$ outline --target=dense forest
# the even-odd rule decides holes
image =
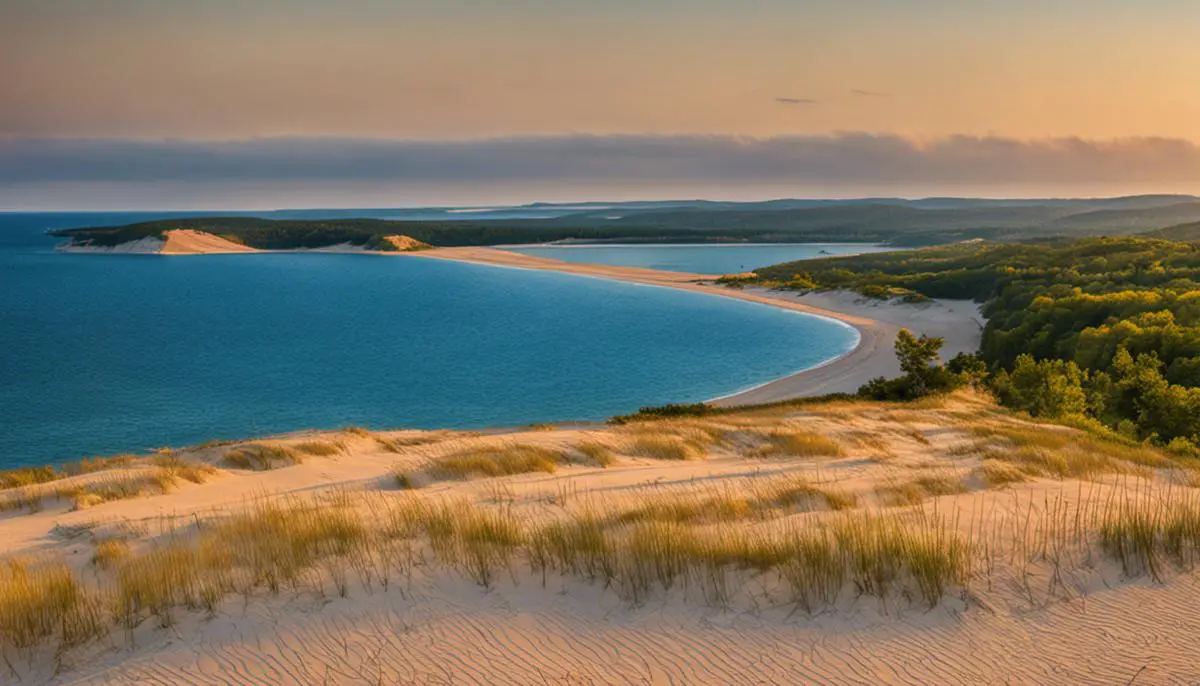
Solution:
[[[979,355],[988,368],[990,385],[1004,403],[1035,415],[1081,418],[1097,422],[1128,437],[1171,445],[1178,450],[1194,453],[1200,441],[1200,244],[1149,237],[1125,237],[1001,244],[978,242],[918,250],[790,263],[759,270],[757,281],[782,288],[847,288],[874,297],[939,298],[972,298],[982,303],[987,322]]]

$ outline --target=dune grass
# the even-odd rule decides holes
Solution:
[[[152,463],[164,474],[164,480],[180,479],[197,484],[202,484],[219,471],[214,467],[206,463],[190,461],[185,460],[177,456],[159,456],[152,459]]]
[[[104,596],[98,591],[83,585],[64,563],[35,564],[21,559],[10,559],[0,564],[0,651],[31,651],[56,638],[61,650],[81,645],[106,633],[108,629]]]
[[[968,488],[956,475],[941,473],[922,474],[922,475],[907,481],[889,483],[876,489],[882,503],[889,506],[908,505],[916,505],[931,497],[960,494],[968,492]]]
[[[130,553],[129,545],[125,540],[118,538],[110,538],[96,542],[91,562],[96,567],[103,570],[111,569],[118,563],[129,557]]]
[[[610,447],[604,444],[596,442],[584,442],[575,446],[575,449],[599,466],[605,468],[612,466],[618,463],[618,459],[615,451]]]
[[[762,435],[766,442],[751,452],[751,456],[764,458],[783,457],[839,457],[845,454],[840,444],[827,436],[810,431],[785,429],[768,432]]]
[[[435,480],[461,480],[479,477],[496,477],[535,472],[553,473],[560,466],[566,463],[565,453],[560,450],[525,444],[511,444],[499,446],[465,450],[433,459],[424,468],[425,473]]]
[[[988,487],[1001,487],[1030,480],[1031,476],[1014,465],[1003,461],[992,459],[984,459],[977,470],[979,474]]]
[[[972,426],[972,433],[988,442],[982,447],[982,454],[986,459],[1009,462],[1029,476],[1047,476],[1060,479],[1069,478],[1093,479],[1105,474],[1133,472],[1140,468],[1162,469],[1171,467],[1176,463],[1162,451],[1152,447],[1111,438],[1100,437],[1077,430],[1043,427],[987,424]]]
[[[616,434],[625,440],[620,452],[629,456],[660,460],[677,461],[703,459],[711,448],[721,444],[725,437],[725,429],[697,420],[658,420],[626,424]]]
[[[280,466],[288,466],[302,463],[305,459],[301,453],[289,447],[280,445],[272,445],[253,444],[242,446],[226,452],[223,459],[226,464],[237,469],[267,471]]]
[[[331,456],[339,454],[345,451],[345,443],[335,440],[309,440],[293,444],[289,447],[293,450],[306,455],[319,456]]]
[[[1163,498],[1139,497],[1125,498],[1110,504],[1106,509],[1099,529],[1100,543],[1105,553],[1120,563],[1125,574],[1130,577],[1149,575],[1157,581],[1163,579],[1167,563],[1173,563],[1178,569],[1193,570],[1200,559],[1200,499],[1193,490],[1182,492],[1170,492]]]

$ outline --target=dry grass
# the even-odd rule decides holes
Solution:
[[[419,483],[414,475],[408,471],[400,468],[394,468],[392,474],[397,488],[404,490],[414,489],[419,487]]]
[[[987,424],[972,427],[972,433],[987,441],[982,448],[982,455],[988,459],[1011,463],[1028,476],[1047,476],[1060,479],[1069,478],[1094,479],[1104,474],[1121,473],[1137,473],[1139,469],[1172,467],[1175,463],[1161,451],[1151,447],[1097,437],[1080,431],[1047,426],[1041,427]]]
[[[250,444],[228,451],[223,458],[224,462],[229,466],[240,469],[266,471],[281,466],[288,466],[303,463],[303,454],[287,446],[277,445]]]
[[[916,505],[922,503],[926,498],[965,493],[968,489],[961,479],[949,474],[925,474],[911,480],[902,482],[893,482],[881,487],[876,490],[882,503],[889,506],[910,505]]]
[[[985,459],[979,466],[978,473],[989,487],[999,487],[1029,481],[1030,476],[1014,465],[1002,461],[991,459]]]
[[[10,489],[23,487],[50,482],[65,477],[65,474],[50,466],[28,467],[0,471],[0,489]]]
[[[614,450],[608,446],[597,442],[585,442],[575,446],[575,449],[599,466],[605,468],[612,466],[618,463],[618,459]]]
[[[297,443],[290,446],[293,450],[297,451],[306,455],[321,456],[331,456],[339,454],[345,451],[345,445],[342,441],[326,440],[310,440]]]
[[[711,448],[721,443],[724,439],[725,429],[704,422],[679,420],[675,421],[660,420],[651,422],[631,424],[624,427],[617,433],[626,439],[622,452],[631,456],[652,459],[673,461],[703,459]]]
[[[187,461],[177,456],[161,456],[153,458],[152,463],[157,466],[164,475],[163,479],[170,481],[180,479],[197,484],[202,484],[218,472],[216,468],[206,463]]]
[[[777,430],[765,434],[766,443],[753,450],[750,456],[759,457],[839,457],[845,454],[840,444],[827,436],[810,431],[800,430]]]
[[[401,453],[409,448],[439,442],[454,434],[446,431],[436,431],[411,436],[391,437],[372,435],[373,439],[382,450],[393,453]]]
[[[99,569],[106,570],[113,568],[117,564],[130,556],[130,549],[128,544],[125,540],[118,538],[110,538],[96,542],[92,558],[92,564]]]
[[[58,563],[36,565],[23,560],[12,559],[0,564],[0,652],[17,651],[32,651],[57,638],[59,652],[100,637],[108,630],[104,599],[100,593],[81,584],[66,565]]]
[[[567,460],[563,451],[537,446],[522,444],[510,444],[499,446],[466,450],[433,459],[423,469],[431,478],[439,480],[466,479],[477,477],[499,477],[534,472],[552,473]]]

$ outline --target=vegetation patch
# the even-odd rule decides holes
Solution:
[[[287,446],[252,444],[233,449],[225,453],[223,459],[229,466],[240,469],[265,471],[284,466],[289,466],[302,463],[304,459],[301,453]]]
[[[475,477],[499,477],[534,472],[553,473],[560,465],[567,463],[564,451],[544,447],[522,444],[512,444],[503,446],[471,449],[436,458],[425,466],[424,471],[432,478],[440,480],[447,479],[467,479]]]

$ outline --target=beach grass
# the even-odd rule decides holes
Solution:
[[[565,451],[539,446],[515,443],[501,446],[464,450],[432,459],[424,468],[425,473],[435,480],[460,480],[478,477],[497,477],[536,472],[554,473],[559,466],[566,463]]]
[[[267,471],[280,466],[288,466],[302,463],[305,459],[301,453],[287,446],[275,445],[250,444],[242,446],[226,452],[222,460],[229,466],[237,469]]]
[[[754,457],[770,458],[775,457],[839,457],[845,455],[842,446],[832,438],[812,431],[783,429],[768,432],[762,435],[765,442],[749,454]]]

